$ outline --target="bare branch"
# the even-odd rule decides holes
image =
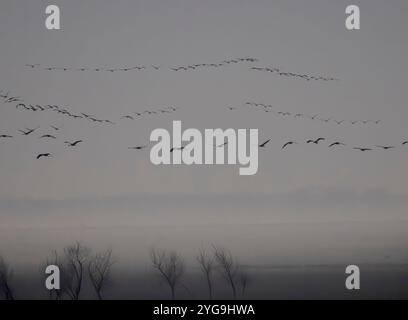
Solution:
[[[207,253],[205,249],[201,249],[197,257],[197,260],[199,264],[200,268],[204,275],[207,283],[209,294],[210,301],[213,297],[213,291],[212,278],[214,267],[214,261]]]
[[[67,291],[72,300],[78,300],[81,291],[84,273],[84,265],[88,258],[90,254],[90,249],[79,242],[74,243],[76,244],[64,248],[66,268],[67,277],[71,280],[67,289]]]
[[[111,268],[114,262],[112,260],[112,250],[108,250],[97,254],[89,261],[88,266],[88,273],[93,287],[97,295],[99,300],[103,300],[102,293],[103,289],[107,286],[110,280],[111,274]]]
[[[168,285],[171,291],[171,298],[174,299],[175,297],[175,290],[177,285],[184,274],[185,270],[185,265],[183,260],[176,252],[172,252],[158,251],[152,248],[151,253],[151,261],[153,266],[159,273],[163,277],[165,281]]]
[[[234,300],[237,296],[236,287],[236,280],[239,268],[238,265],[233,258],[231,253],[227,250],[213,246],[214,250],[214,258],[218,265],[221,274],[231,288]]]

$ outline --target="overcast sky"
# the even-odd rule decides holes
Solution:
[[[347,31],[344,25],[346,7],[351,1],[238,0],[52,1],[61,8],[61,30],[48,31],[44,26],[46,1],[3,0],[0,5],[0,89],[21,97],[28,103],[66,106],[75,113],[83,112],[114,121],[116,125],[96,125],[84,120],[73,120],[53,112],[16,111],[15,104],[0,104],[0,134],[12,134],[14,139],[0,141],[0,251],[17,261],[36,261],[37,256],[73,240],[82,240],[99,247],[112,246],[131,262],[130,252],[145,252],[153,245],[177,249],[190,255],[200,245],[215,242],[225,245],[245,259],[253,258],[260,263],[342,261],[353,259],[378,262],[391,253],[393,262],[406,262],[408,190],[408,148],[400,145],[407,138],[408,64],[408,3],[404,0],[380,1],[354,1],[361,9],[361,31]],[[271,137],[269,146],[260,152],[258,173],[254,176],[239,176],[238,166],[153,166],[149,159],[149,149],[134,151],[127,147],[148,143],[151,130],[158,128],[171,128],[172,120],[182,120],[182,128],[258,128],[261,141]],[[379,124],[337,124],[292,117],[281,117],[244,106],[247,100],[271,104],[280,110],[350,120],[382,120]],[[110,68],[138,65],[159,65],[162,69],[124,72],[49,71],[24,67],[28,63],[38,63],[45,66]],[[168,67],[200,63],[214,63],[236,57],[255,57],[259,62],[231,65],[216,69],[205,68],[187,72],[173,72]],[[250,66],[277,67],[289,72],[333,76],[340,81],[308,81],[251,70]],[[179,107],[175,113],[130,120],[120,119],[125,114],[167,106]],[[394,145],[399,147],[388,151],[359,152],[352,147],[372,147],[376,145]],[[41,126],[33,135],[23,138],[18,129]],[[320,137],[328,139],[320,145],[306,145],[305,140]],[[64,140],[85,140],[74,149],[66,148]],[[57,134],[57,140],[48,142],[38,138],[41,134]],[[347,147],[327,148],[328,142],[343,141]],[[53,158],[36,160],[37,153],[52,152]],[[281,151],[282,145],[291,139],[300,144]],[[50,125],[62,127],[58,133]]]

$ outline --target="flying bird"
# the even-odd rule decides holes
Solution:
[[[323,141],[326,139],[324,138],[319,138],[315,140],[309,140],[305,143],[309,143],[307,144],[312,143],[317,144],[321,141]]]
[[[290,141],[286,143],[282,146],[282,149],[286,148],[288,145],[297,144],[297,142],[291,141]]]
[[[1,136],[0,134],[0,138],[13,138],[13,136],[4,134],[2,134]]]
[[[24,135],[26,135],[26,136],[32,133],[40,127],[36,127],[38,128],[32,129],[26,128],[26,131],[20,130],[18,131],[20,132]]]
[[[267,140],[258,146],[261,147],[265,147],[267,143],[268,144],[269,143],[271,139],[269,139]]]
[[[56,139],[56,137],[52,135],[48,134],[44,134],[46,135],[42,135],[42,136],[38,138],[47,138]]]
[[[71,147],[74,147],[78,144],[84,141],[82,140],[78,140],[73,142],[65,141],[64,143]]]
[[[343,145],[341,146],[345,146],[345,144],[341,142],[335,142],[331,144],[328,146],[330,147]]]
[[[43,157],[45,158],[53,156],[49,153],[43,153],[38,155],[37,155],[36,159],[39,159]]]
[[[147,145],[141,145],[143,146],[130,147],[127,149],[139,150],[143,149],[147,147]]]
[[[385,150],[389,150],[390,149],[395,148],[395,146],[384,146],[376,145],[376,147],[381,148]]]
[[[186,147],[184,146],[182,146],[179,148],[172,147],[170,150],[170,154],[171,153],[175,150],[182,150]]]
[[[405,141],[401,144],[404,145],[408,144],[408,141]]]
[[[363,151],[362,152],[366,151],[370,151],[373,149],[369,148],[362,148],[356,147],[352,149]]]

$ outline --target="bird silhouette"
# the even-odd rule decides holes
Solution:
[[[311,143],[317,144],[321,141],[323,141],[326,139],[324,138],[319,138],[315,140],[307,140],[306,144],[307,142],[308,144]]]
[[[359,147],[355,147],[352,149],[358,150],[363,152],[366,151],[370,151],[373,149],[369,148],[363,148]]]
[[[173,147],[170,149],[170,153],[171,153],[175,150],[182,150],[186,147],[185,146],[181,146],[180,148]]]
[[[267,140],[258,146],[261,147],[262,147],[262,148],[266,146],[266,144],[268,144],[269,143],[271,139],[269,139]]]
[[[73,142],[65,141],[64,143],[71,147],[74,147],[78,144],[84,141],[82,140],[77,140]]]
[[[387,150],[395,148],[395,146],[384,146],[376,145],[376,147],[381,148],[385,150]]]
[[[46,135],[41,135],[43,136],[39,137],[40,139],[43,138],[47,138],[56,139],[56,137],[52,135],[48,134],[44,134]]]
[[[406,141],[405,141],[401,144],[404,145],[408,144],[408,140]]]
[[[127,149],[139,150],[143,149],[147,147],[147,145],[141,145],[143,146],[130,147]]]
[[[5,134],[1,134],[3,135],[0,135],[0,138],[13,138],[13,136]]]
[[[330,147],[343,145],[341,146],[345,146],[345,144],[341,142],[335,142],[331,144],[328,146]]]
[[[297,144],[297,142],[291,141],[287,142],[282,146],[282,150],[283,149],[290,145]]]
[[[22,133],[22,134],[27,136],[28,135],[29,135],[38,129],[40,127],[36,127],[38,128],[32,129],[26,128],[26,131],[22,130],[20,130],[18,131]]]
[[[45,158],[53,156],[49,153],[41,153],[43,154],[38,154],[36,158],[37,159],[39,159],[43,157]]]

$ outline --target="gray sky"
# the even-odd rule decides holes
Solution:
[[[5,0],[0,3],[0,89],[22,97],[27,103],[69,106],[75,113],[84,112],[115,121],[116,125],[95,125],[86,121],[70,119],[52,112],[17,111],[13,104],[2,104],[0,111],[0,133],[15,135],[14,139],[0,142],[0,251],[17,261],[36,260],[37,256],[78,238],[96,246],[114,246],[124,259],[132,261],[129,252],[146,252],[151,245],[175,248],[190,255],[200,245],[214,242],[226,245],[245,259],[254,259],[260,263],[339,261],[359,260],[378,261],[391,252],[394,262],[406,262],[408,190],[408,149],[400,146],[408,137],[407,127],[408,29],[407,21],[408,3],[403,0],[381,1],[353,1],[361,8],[361,31],[347,31],[344,26],[346,1],[272,1],[210,0],[156,1],[53,1],[60,6],[62,31],[49,31],[44,27],[46,1]],[[148,150],[139,151],[127,150],[129,146],[145,144],[152,130],[160,127],[171,128],[171,120],[181,120],[183,128],[259,128],[260,140],[272,138],[268,148],[260,151],[258,175],[248,177],[238,176],[238,166],[152,166]],[[152,64],[167,67],[190,64],[219,62],[225,59],[248,56],[258,58],[260,62],[174,73],[166,68],[125,73],[29,70],[24,64],[35,63],[48,66],[89,67],[117,67]],[[381,120],[380,124],[352,125],[279,117],[244,107],[246,100],[275,105],[282,110],[350,120]],[[276,67],[291,72],[333,76],[341,80],[332,82],[304,81],[251,70],[249,66]],[[170,115],[147,117],[133,121],[120,120],[121,115],[172,105],[181,108]],[[344,141],[348,148],[328,149],[326,145],[305,145],[305,140],[321,136],[330,141]],[[394,150],[362,153],[350,148],[373,145],[400,145]],[[57,141],[46,142],[37,138],[41,134],[54,133],[50,125],[61,126]],[[42,126],[33,136],[21,137],[18,128]],[[83,139],[84,143],[73,150],[66,148],[62,141]],[[36,162],[35,155],[50,151],[55,157]],[[302,143],[282,151],[281,146],[290,139]],[[229,106],[239,107],[229,112]]]

